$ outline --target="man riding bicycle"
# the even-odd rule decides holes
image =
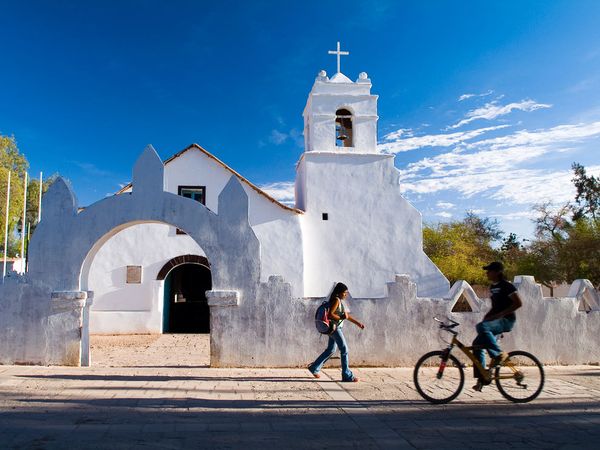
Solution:
[[[492,307],[484,317],[483,321],[476,325],[478,335],[473,342],[473,353],[485,368],[485,349],[492,359],[489,367],[492,368],[503,363],[508,358],[508,354],[502,351],[497,343],[496,336],[512,330],[516,321],[515,311],[523,305],[514,285],[505,279],[504,268],[502,262],[493,262],[482,268],[487,271],[487,277],[492,283],[490,287]],[[480,376],[479,372],[475,368],[475,376],[478,380],[473,389],[480,392],[486,383]]]

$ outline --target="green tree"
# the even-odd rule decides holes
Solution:
[[[535,276],[537,281],[550,288],[552,296],[555,285],[565,282],[569,283],[580,278],[587,278],[596,286],[600,285],[600,220],[593,217],[592,211],[582,212],[578,209],[574,210],[571,204],[566,204],[557,209],[552,209],[551,204],[535,205],[537,216],[535,220],[535,238],[528,247],[526,253],[518,263],[518,269],[521,273]]]
[[[588,176],[584,166],[578,163],[573,163],[572,168],[574,175],[572,181],[576,189],[576,194],[575,201],[577,205],[574,209],[574,221],[585,216],[597,219],[600,211],[600,179],[593,176]]]
[[[23,209],[23,193],[24,175],[28,167],[28,163],[24,155],[20,153],[14,138],[0,135],[0,236],[0,247],[4,253],[4,235],[6,219],[6,205],[8,173],[11,172],[11,185],[8,226],[9,232],[8,255],[15,256],[20,250],[19,241],[14,232],[15,228],[19,222]]]
[[[516,275],[522,274],[521,269],[521,263],[527,254],[527,250],[523,244],[515,233],[511,233],[503,239],[500,248],[500,258],[503,262],[505,266],[505,273],[508,278],[512,278]]]
[[[523,274],[533,275],[537,281],[549,288],[552,296],[555,287],[560,283],[568,281],[564,268],[564,247],[568,237],[567,230],[570,226],[569,215],[572,210],[569,202],[554,210],[550,202],[548,203],[538,204],[533,207],[538,216],[534,219],[535,231],[535,237],[528,249],[528,254],[524,257],[519,266]]]
[[[502,236],[496,221],[485,218],[481,218],[469,211],[463,220],[451,222],[425,226],[423,233],[424,239],[424,251],[452,283],[458,280],[464,280],[472,284],[487,284],[487,278],[482,268],[486,263],[498,258],[499,252],[492,247],[492,243]]]
[[[600,219],[585,217],[580,217],[573,221],[565,231],[566,237],[560,251],[561,268],[564,274],[564,279],[570,282],[574,280],[583,278],[588,279],[596,286],[600,286]]]

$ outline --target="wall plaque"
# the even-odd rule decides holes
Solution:
[[[140,284],[142,281],[142,266],[127,266],[127,270],[126,283],[131,284]]]

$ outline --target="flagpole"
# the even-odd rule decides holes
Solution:
[[[3,269],[3,273],[2,280],[3,284],[6,275],[7,267],[7,258],[8,236],[9,209],[10,203],[10,197],[11,177],[11,173],[9,170],[8,175],[6,205],[6,216],[4,238],[4,248]]]
[[[27,233],[27,245],[25,261],[24,266],[24,272],[27,272],[28,262],[28,257],[29,247],[31,228],[31,222],[28,222]]]
[[[25,170],[24,177],[24,183],[23,206],[23,211],[21,233],[21,251],[20,256],[22,260],[22,264],[23,270],[25,263],[25,248],[26,226],[26,222],[27,200],[27,189],[28,175]]]
[[[38,218],[37,222],[39,223],[41,220],[41,214],[42,198],[43,184],[42,175],[42,171],[40,171],[39,190],[38,209]]]

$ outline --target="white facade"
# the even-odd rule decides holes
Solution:
[[[339,72],[330,79],[321,71],[314,84],[304,110],[306,149],[298,164],[296,183],[297,206],[306,212],[302,217],[305,269],[304,296],[322,296],[334,280],[344,280],[354,297],[384,297],[386,283],[394,279],[396,274],[408,274],[417,283],[419,296],[444,296],[449,290],[448,281],[422,250],[422,215],[400,194],[398,170],[394,167],[394,156],[377,152],[377,96],[371,94],[371,81],[363,71],[355,83]],[[336,111],[344,110],[351,113],[352,130],[345,133],[353,139],[350,146],[336,146]]]
[[[291,286],[294,297],[317,297],[326,295],[334,281],[344,281],[356,297],[384,297],[387,283],[400,273],[410,275],[416,282],[420,296],[444,296],[448,291],[448,282],[422,250],[421,215],[400,195],[398,174],[393,156],[377,152],[377,96],[371,94],[371,82],[363,72],[355,83],[339,72],[330,79],[321,71],[309,95],[304,113],[306,150],[298,161],[296,185],[296,210],[275,201],[199,146],[193,145],[166,161],[164,171],[164,190],[177,195],[181,186],[205,188],[205,207],[218,214],[218,197],[233,174],[239,178],[248,197],[250,225],[260,243],[260,280],[265,283],[271,275],[282,276]],[[157,280],[157,274],[170,259],[183,255],[204,255],[204,251],[188,235],[176,233],[176,228],[167,224],[136,224],[122,230],[89,255],[82,278],[82,287],[95,293],[91,319],[91,333],[162,332],[165,280]],[[350,125],[346,131],[351,137],[351,145],[336,147],[336,113],[339,109],[347,112]],[[127,266],[142,266],[143,277],[140,284],[127,284],[125,278]],[[120,195],[132,191],[129,185]]]
[[[107,240],[102,247],[88,256],[85,264],[91,267],[82,274],[82,288],[94,292],[95,298],[91,316],[91,332],[100,334],[113,333],[160,333],[163,329],[164,280],[156,280],[157,273],[172,258],[184,255],[205,255],[203,249],[186,234],[177,234],[175,226],[164,224],[133,224]],[[233,174],[240,177],[244,190],[248,196],[250,225],[261,242],[260,264],[262,281],[266,281],[270,273],[284,274],[295,286],[295,295],[302,296],[302,237],[299,219],[301,212],[281,204],[268,196],[229,168],[223,163],[197,145],[192,145],[165,162],[164,176],[164,190],[177,195],[180,186],[200,186],[205,188],[205,206],[218,215],[218,198]],[[125,279],[126,267],[141,264],[143,276],[141,284],[126,284]],[[131,186],[127,186],[118,195],[131,193]]]

